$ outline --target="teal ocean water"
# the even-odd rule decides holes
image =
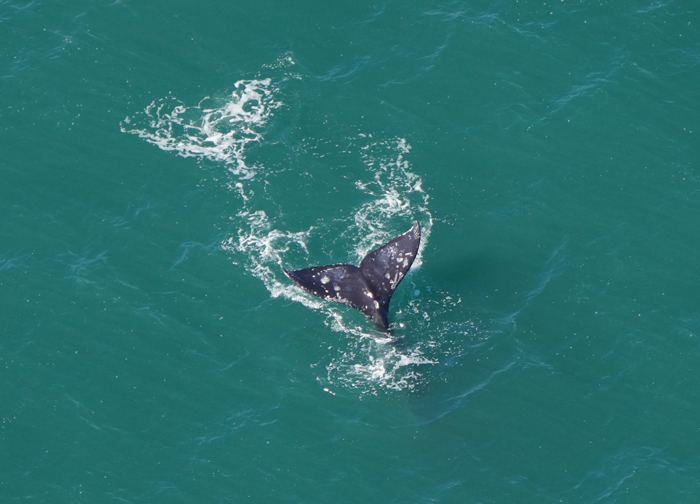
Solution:
[[[700,503],[700,13],[697,3],[679,0],[561,1],[255,2],[0,0],[0,501],[63,503]],[[357,310],[310,297],[288,281],[281,269],[360,260],[368,250],[409,229],[415,219],[424,229],[420,256],[392,299],[390,316],[399,345],[389,341]]]

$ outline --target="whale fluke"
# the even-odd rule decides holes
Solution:
[[[311,267],[293,271],[283,269],[284,273],[301,288],[320,298],[349,305],[359,310],[369,318],[383,331],[389,331],[388,308],[391,297],[413,263],[417,254],[420,242],[420,225],[416,220],[410,230],[367,254],[358,267],[350,264],[339,264]]]

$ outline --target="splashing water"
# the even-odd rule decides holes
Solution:
[[[343,318],[344,308],[312,297],[287,281],[282,272],[285,256],[293,251],[308,256],[307,242],[312,233],[328,234],[331,222],[318,224],[302,231],[277,230],[268,213],[253,202],[251,195],[264,193],[264,184],[268,183],[266,167],[246,162],[250,147],[265,142],[264,132],[275,115],[275,111],[285,106],[280,97],[284,93],[272,78],[238,81],[228,98],[204,98],[195,106],[187,106],[172,96],[151,102],[143,112],[124,119],[120,127],[123,132],[134,134],[165,151],[175,152],[179,156],[211,161],[224,165],[233,179],[227,187],[240,198],[240,209],[232,219],[238,229],[237,234],[223,241],[222,248],[238,257],[248,273],[261,280],[272,297],[284,297],[325,313],[328,327],[349,337],[325,365],[326,375],[318,380],[346,386],[364,393],[375,393],[383,389],[397,390],[412,389],[421,377],[417,366],[435,363],[434,359],[425,357],[420,347],[399,350],[385,338],[379,338],[367,328],[350,326]],[[370,199],[352,211],[342,238],[354,244],[353,253],[359,262],[366,253],[402,232],[397,226],[418,219],[422,225],[421,245],[412,270],[420,267],[424,248],[429,238],[433,220],[428,208],[429,196],[422,187],[421,177],[413,172],[407,159],[411,146],[402,138],[376,140],[370,135],[361,133],[346,140],[343,151],[354,153],[365,168],[362,178],[355,181],[354,188]],[[272,68],[285,68],[295,63],[288,57]],[[412,310],[406,310],[404,314],[411,317]]]
[[[135,118],[126,117],[121,125],[122,132],[135,134],[165,151],[174,151],[182,157],[194,157],[224,163],[231,173],[243,180],[254,178],[258,167],[245,164],[245,152],[251,143],[259,143],[263,139],[261,130],[269,121],[274,110],[283,105],[274,96],[274,88],[271,84],[271,79],[257,80],[240,80],[234,85],[235,89],[229,99],[223,101],[205,97],[196,106],[188,107],[172,96],[150,103],[141,115]],[[210,103],[210,108],[204,105]]]

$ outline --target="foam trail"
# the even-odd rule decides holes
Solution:
[[[410,165],[405,156],[410,152],[411,147],[404,138],[396,138],[362,146],[360,151],[364,163],[373,179],[371,182],[356,181],[355,185],[361,191],[374,198],[357,210],[354,215],[355,231],[363,238],[355,249],[355,255],[359,261],[372,249],[392,238],[396,233],[395,229],[388,228],[387,223],[400,219],[404,221],[417,219],[421,221],[421,244],[412,268],[413,272],[422,265],[422,252],[429,239],[433,221],[428,209],[429,195],[422,189],[422,179],[410,169]]]
[[[125,118],[121,125],[121,132],[135,134],[165,151],[173,151],[183,157],[193,157],[224,163],[231,172],[242,180],[253,179],[259,167],[247,165],[245,153],[250,144],[263,141],[262,131],[271,118],[274,110],[283,104],[275,98],[271,79],[236,81],[231,97],[225,100],[204,97],[197,105],[188,107],[172,96],[153,102],[147,106],[143,113]]]
[[[271,183],[269,168],[247,162],[251,147],[265,144],[264,134],[279,109],[285,106],[279,84],[285,79],[259,78],[237,81],[230,96],[220,98],[205,97],[196,105],[188,106],[171,96],[151,102],[144,111],[122,120],[121,130],[139,137],[165,151],[225,166],[231,177],[226,183],[227,189],[238,196],[239,209],[230,219],[238,232],[222,241],[222,248],[232,254],[247,273],[262,281],[272,297],[284,297],[324,313],[328,327],[347,336],[324,365],[326,373],[318,380],[328,384],[339,384],[366,393],[375,394],[382,390],[413,389],[421,378],[420,365],[436,363],[436,357],[425,356],[424,351],[437,345],[428,339],[413,348],[399,349],[364,325],[354,326],[345,320],[346,308],[313,298],[289,282],[282,272],[282,266],[287,266],[290,254],[308,256],[307,243],[312,234],[330,235],[337,227],[337,218],[324,221],[322,217],[315,225],[300,231],[281,230],[262,205],[275,203],[266,195],[265,184]],[[344,218],[347,228],[339,239],[349,243],[358,262],[370,251],[403,231],[406,224],[416,219],[421,222],[422,232],[421,246],[411,271],[421,267],[423,247],[428,243],[433,220],[429,208],[429,196],[419,175],[412,171],[408,158],[411,148],[405,138],[374,139],[370,133],[359,135],[327,144],[331,154],[340,151],[355,155],[365,168],[353,185],[366,201]],[[406,309],[397,311],[398,318],[427,315],[416,293]],[[277,65],[264,67],[270,71],[284,70],[295,62],[288,56]]]
[[[246,259],[246,270],[264,283],[273,298],[281,296],[300,302],[311,308],[320,308],[324,306],[322,302],[308,296],[300,294],[299,289],[288,283],[280,281],[279,273],[284,265],[283,256],[294,244],[308,253],[306,246],[306,240],[313,228],[300,232],[284,232],[272,228],[267,215],[263,210],[253,212],[243,211],[237,215],[247,222],[247,229],[242,227],[238,231],[238,236],[228,238],[223,244],[224,249],[242,254]]]

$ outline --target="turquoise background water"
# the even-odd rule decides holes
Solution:
[[[694,503],[700,499],[700,280],[698,224],[700,220],[700,16],[696,3],[681,1],[536,1],[310,2],[57,1],[3,0],[0,4],[0,498],[1,502],[209,502]],[[400,345],[388,344],[358,311],[309,298],[290,284],[281,269],[359,260],[365,252],[409,228],[415,218],[425,231],[420,257],[392,300],[390,313]]]

